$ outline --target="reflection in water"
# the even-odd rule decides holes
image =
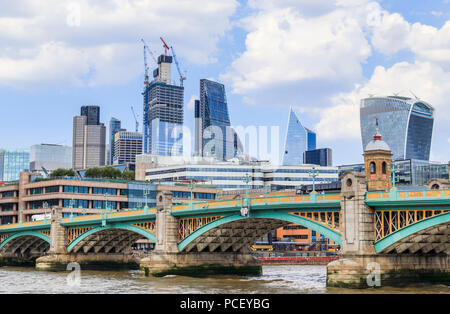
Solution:
[[[32,268],[24,268],[4,267],[0,268],[0,293],[159,293],[176,294],[187,293],[198,294],[202,293],[219,294],[235,294],[261,293],[286,294],[315,293],[450,293],[450,287],[442,285],[428,285],[412,286],[404,288],[396,288],[386,287],[375,289],[367,289],[361,290],[326,288],[326,266],[305,266],[297,265],[295,266],[264,266],[262,276],[254,277],[220,276],[201,278],[196,278],[177,276],[168,276],[161,278],[143,276],[137,271],[81,271],[81,284],[77,286],[68,285],[67,279],[69,272],[63,273],[45,272],[37,271]]]

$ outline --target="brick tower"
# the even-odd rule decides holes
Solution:
[[[372,141],[370,141],[366,147],[363,155],[365,162],[365,172],[366,180],[368,183],[368,191],[389,191],[392,187],[391,177],[392,153],[387,143],[383,141],[378,129],[378,120],[377,122],[377,130]]]

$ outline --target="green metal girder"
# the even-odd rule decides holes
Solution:
[[[341,244],[341,234],[314,221],[298,216],[278,211],[272,211],[268,212],[251,212],[249,217],[243,217],[239,215],[230,215],[216,220],[198,229],[178,243],[178,248],[181,252],[187,245],[206,232],[227,223],[240,220],[255,218],[264,218],[275,219],[289,222],[294,224],[298,224],[315,231],[323,235],[336,243]]]
[[[115,223],[117,224],[109,224],[104,227],[97,227],[86,232],[81,235],[74,240],[68,245],[67,250],[69,252],[71,252],[74,247],[80,242],[88,236],[97,232],[110,229],[122,229],[131,231],[141,235],[154,242],[156,242],[156,237],[154,234],[143,229],[129,224]]]
[[[378,253],[399,241],[407,237],[423,230],[437,225],[446,223],[450,222],[450,212],[430,217],[415,223],[396,231],[380,240],[374,243],[375,252]]]
[[[39,232],[31,231],[25,231],[23,232],[15,233],[0,243],[0,249],[9,242],[14,239],[19,237],[26,236],[32,236],[40,238],[50,244],[50,238],[47,236]]]

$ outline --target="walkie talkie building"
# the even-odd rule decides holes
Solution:
[[[360,109],[360,118],[362,142],[363,148],[367,146],[376,130],[376,119],[378,119],[380,133],[383,134],[383,139],[390,147],[393,155],[391,159],[396,160],[414,159],[419,160],[429,160],[434,121],[434,108],[429,104],[421,100],[398,96],[389,96],[385,97],[373,97],[362,99]]]

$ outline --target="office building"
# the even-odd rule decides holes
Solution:
[[[132,163],[136,163],[136,155],[142,154],[142,148],[143,140],[142,133],[136,132],[119,131],[115,133],[114,146],[114,158],[113,163],[114,165]]]
[[[30,167],[30,163],[29,159],[30,155],[28,150],[10,150],[0,149],[0,182],[7,182],[19,180],[19,176],[21,171],[28,170]]]
[[[310,151],[316,149],[316,133],[304,127],[301,123],[297,115],[291,107],[290,109],[284,147],[282,162],[283,165],[296,165],[303,164],[304,160],[304,155],[305,151]]]
[[[392,160],[405,160],[409,159],[424,160],[428,161],[430,156],[431,144],[434,120],[434,108],[429,104],[421,100],[398,96],[388,96],[386,97],[373,97],[362,99],[360,109],[360,116],[361,132],[363,149],[367,146],[376,130],[377,120],[380,133],[383,134],[383,138],[390,148],[393,155]]]
[[[159,182],[167,184],[171,183],[173,184],[181,180],[195,180],[202,184],[211,185],[225,190],[238,189],[246,189],[247,185],[244,177],[249,176],[249,183],[248,187],[251,189],[264,189],[275,190],[290,189],[295,190],[296,188],[306,184],[312,184],[313,180],[312,173],[316,173],[315,183],[330,183],[338,180],[338,167],[325,167],[310,165],[282,166],[273,166],[267,162],[218,162],[214,157],[170,158],[165,158],[160,156],[148,155],[140,155],[137,157],[136,172],[136,179],[142,180],[143,179],[153,182]]]
[[[318,149],[305,151],[304,156],[304,163],[307,164],[313,164],[323,166],[332,166],[332,150],[329,148],[320,148],[322,149]]]
[[[85,169],[87,168],[104,166],[106,159],[106,128],[103,123],[95,124],[88,124],[89,116],[87,115],[83,115],[79,116],[75,116],[73,120],[73,135],[72,168],[75,170]],[[91,123],[96,119],[91,118]]]
[[[127,130],[121,128],[121,121],[113,117],[110,119],[109,126],[109,141],[110,141],[109,145],[108,164],[111,165],[113,164],[114,160],[115,149],[114,146],[115,138],[115,134],[120,131],[125,131]]]
[[[53,171],[59,168],[68,169],[72,168],[72,147],[54,144],[38,144],[30,147],[30,167],[29,169],[33,172],[39,172],[45,176],[49,174]]]
[[[178,204],[188,203],[190,199],[190,188],[187,184],[175,186],[154,185],[148,182],[118,180],[79,178],[78,177],[40,181],[41,176],[37,173],[22,172],[18,183],[0,187],[0,224],[14,223],[18,222],[19,209],[22,209],[23,222],[31,221],[35,215],[41,215],[45,213],[45,206],[48,206],[47,214],[52,206],[59,206],[63,208],[63,217],[68,217],[72,212],[74,216],[102,213],[106,210],[119,211],[126,209],[141,209],[146,206],[151,207],[156,207],[156,195],[158,191],[171,191]],[[194,187],[193,194],[195,201],[213,200],[221,190],[204,187]]]
[[[143,127],[144,145],[143,149],[144,153],[167,156],[181,155],[183,151],[182,141],[183,139],[182,129],[184,116],[184,87],[171,84],[171,72],[172,56],[162,55],[158,57],[158,68],[153,72],[154,80],[150,83],[145,85],[144,94]]]
[[[225,89],[225,85],[206,79],[200,80],[200,100],[195,102],[195,151],[198,156],[213,157],[221,161],[230,159],[234,157],[239,149],[239,140],[237,135],[231,127],[226,95]]]

